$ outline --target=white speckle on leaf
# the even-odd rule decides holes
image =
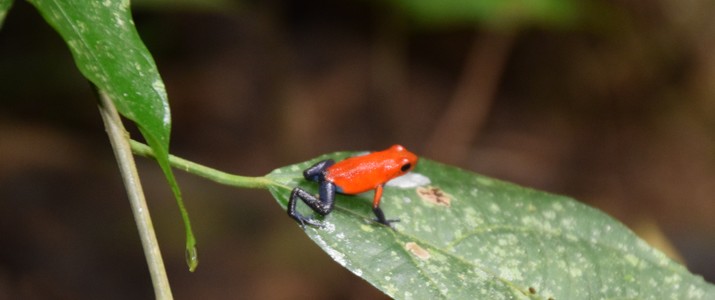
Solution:
[[[115,23],[116,27],[118,27],[120,28],[125,26],[125,23],[123,18],[122,15],[116,12],[114,14]]]
[[[424,225],[420,226],[420,230],[421,230],[428,233],[432,233],[434,231],[432,226],[431,226],[427,224],[422,224]]]
[[[477,182],[484,185],[490,186],[494,184],[494,181],[490,179],[483,177],[479,177],[478,179],[477,177]]]
[[[71,39],[67,39],[69,40],[66,40],[66,42],[69,46],[71,48],[77,49],[79,45],[79,43],[75,40]]]
[[[561,222],[564,227],[569,229],[573,228],[574,224],[575,224],[575,220],[571,218],[566,218],[561,221]]]
[[[539,223],[534,217],[530,216],[525,216],[521,218],[521,220],[522,224],[526,226],[535,226],[539,224]]]
[[[320,235],[314,235],[315,240],[320,244],[321,248],[322,248],[327,252],[330,257],[341,265],[346,266],[345,254],[341,252],[336,250],[330,246],[324,241]]]
[[[563,206],[562,204],[558,202],[554,202],[552,205],[552,207],[553,207],[555,211],[561,211],[563,210]]]
[[[698,288],[691,284],[691,285],[688,286],[688,292],[687,290],[688,299],[702,299],[704,296],[705,295],[703,290],[699,288]]]
[[[410,188],[427,185],[431,183],[431,180],[427,177],[419,173],[411,172],[401,176],[393,179],[389,181],[385,184],[387,186],[401,188],[405,189]]]
[[[152,87],[155,92],[161,100],[163,113],[163,122],[165,126],[169,126],[171,122],[171,116],[170,111],[169,104],[167,100],[167,96],[164,84],[159,78],[152,83]]]
[[[75,24],[78,31],[83,34],[84,33],[87,31],[87,27],[85,23],[77,20]]]
[[[625,256],[626,262],[627,260],[630,264],[634,266],[638,266],[640,262],[640,259],[635,256],[631,254],[626,254]]]
[[[670,258],[662,252],[657,251],[653,253],[658,259],[657,263],[662,266],[664,266],[671,262]]]
[[[607,294],[609,291],[609,287],[611,286],[607,284],[603,284],[601,287],[600,292],[603,294]]]
[[[518,281],[523,280],[521,272],[517,269],[515,268],[505,267],[501,267],[500,270],[499,276],[507,280],[508,281]]]
[[[385,290],[386,290],[388,294],[392,295],[396,294],[399,289],[392,284],[391,283],[387,285],[385,285]]]
[[[677,284],[683,279],[677,274],[673,274],[665,278],[665,282],[670,285]]]
[[[553,211],[549,210],[545,211],[542,212],[542,213],[545,218],[550,220],[555,219],[556,215],[557,214]]]
[[[365,231],[366,232],[372,232],[375,230],[372,227],[364,224],[363,224],[361,225],[360,226],[361,230]]]
[[[473,207],[467,207],[464,209],[464,213],[466,214],[465,218],[466,224],[469,228],[474,228],[479,226],[484,223],[484,221]]]
[[[335,230],[336,227],[335,224],[328,222],[324,222],[324,227],[323,229],[327,231],[327,232],[332,234]]]

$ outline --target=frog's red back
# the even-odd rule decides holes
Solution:
[[[410,152],[401,145],[395,145],[385,150],[371,153],[366,155],[348,158],[338,162],[328,168],[325,175],[326,180],[333,182],[338,189],[338,192],[345,194],[356,194],[376,189],[379,186],[396,177],[403,175],[413,169],[416,164],[418,159],[416,155]]]

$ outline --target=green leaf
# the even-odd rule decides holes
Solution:
[[[141,40],[135,28],[131,13],[129,0],[113,0],[93,1],[81,0],[56,0],[52,1],[30,0],[51,26],[56,29],[68,45],[78,68],[85,77],[111,98],[120,113],[125,117],[135,122],[147,142],[151,146],[176,198],[183,218],[187,236],[187,257],[190,269],[194,269],[197,263],[195,241],[178,186],[168,162],[168,152],[171,121],[168,100],[164,86],[151,55]]]
[[[580,5],[585,3],[571,0],[484,0],[476,1],[454,0],[392,0],[393,3],[405,11],[408,15],[417,20],[428,24],[439,25],[480,23],[500,27],[517,27],[536,23],[547,24],[569,24],[576,21],[580,13]]]
[[[183,10],[195,13],[229,13],[234,12],[241,6],[241,2],[229,0],[134,0],[133,3],[134,7],[140,7],[144,9],[155,9],[163,11],[170,11]]]
[[[11,7],[13,3],[13,0],[0,0],[0,29],[1,29],[8,12]]]
[[[569,198],[528,189],[421,158],[416,168],[402,184],[385,188],[381,206],[388,218],[399,218],[401,222],[395,223],[396,231],[372,222],[371,193],[354,196],[337,196],[336,210],[321,220],[327,225],[323,228],[306,227],[305,233],[336,261],[392,297],[413,299],[715,299],[715,287],[645,243],[624,226],[605,214]],[[300,172],[317,161],[328,158],[343,159],[348,153],[337,153],[275,170],[266,176],[285,186],[271,186],[270,191],[285,210],[291,187],[300,186],[312,192],[316,192],[316,185],[303,179]],[[310,209],[300,202],[303,214],[311,214]],[[409,184],[425,184],[419,180],[429,179],[429,184],[414,187]]]

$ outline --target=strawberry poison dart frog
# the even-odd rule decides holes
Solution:
[[[374,190],[374,195],[372,209],[376,217],[377,222],[391,227],[391,223],[399,220],[387,220],[379,206],[381,199],[384,184],[390,180],[405,174],[414,168],[418,159],[416,155],[410,152],[400,145],[395,145],[385,150],[345,159],[336,163],[331,159],[320,161],[302,172],[305,179],[319,183],[319,194],[315,196],[298,187],[293,189],[289,199],[287,211],[288,215],[294,219],[302,226],[306,224],[319,227],[323,226],[320,222],[310,217],[305,217],[296,210],[297,199],[301,200],[317,213],[324,216],[328,214],[334,209],[335,195],[337,193],[352,195]]]

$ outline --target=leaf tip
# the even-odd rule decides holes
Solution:
[[[185,256],[186,254],[186,262],[189,268],[189,272],[194,272],[196,269],[198,265],[198,254],[197,249],[195,246],[187,245],[186,251]]]

